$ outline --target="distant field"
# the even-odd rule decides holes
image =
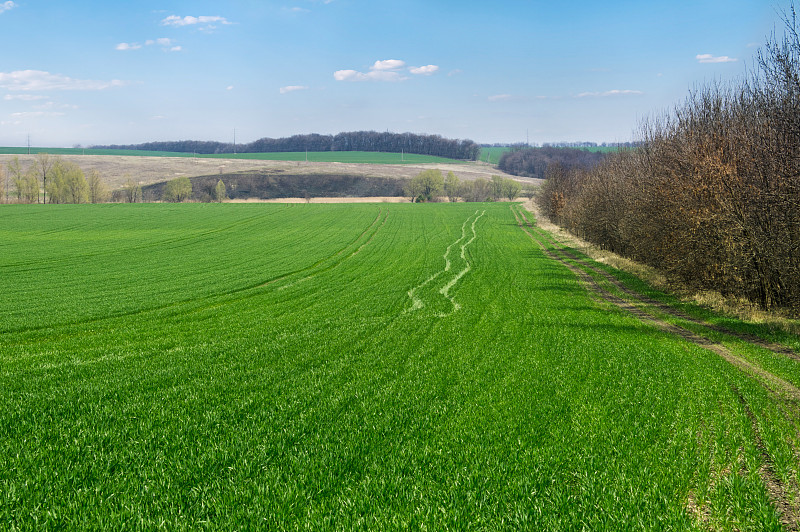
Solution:
[[[511,150],[511,147],[482,147],[481,150],[480,160],[492,164],[497,164],[497,163],[504,152]]]
[[[503,153],[511,150],[511,147],[482,147],[481,150],[480,160],[486,162],[496,165]],[[591,147],[579,148],[587,151],[605,153],[613,153],[620,149],[616,147],[599,146],[595,147]]]
[[[800,363],[789,356],[698,323],[697,309],[687,307],[678,315],[640,299],[636,309],[652,308],[653,319],[642,319],[616,304],[633,288],[664,300],[632,278],[617,286],[614,272],[554,243],[522,208],[505,203],[406,204],[342,205],[215,204],[1,205],[0,217],[0,530],[59,529],[474,530],[778,530],[797,495],[797,406]],[[675,332],[680,326],[707,337],[705,345]],[[716,319],[715,323],[739,330],[745,325]]]
[[[380,152],[362,152],[358,151],[340,152],[289,152],[267,153],[219,154],[196,154],[181,152],[173,152],[134,150],[115,150],[71,148],[31,148],[29,152],[34,153],[44,152],[55,155],[97,155],[165,157],[255,160],[282,161],[336,162],[343,163],[384,164],[418,164],[441,163],[453,164],[462,162],[457,160],[418,154],[407,154]],[[0,154],[23,155],[28,153],[28,148],[0,147]]]

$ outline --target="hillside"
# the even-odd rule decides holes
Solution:
[[[317,173],[313,174],[284,173],[282,169],[277,171],[253,171],[192,177],[192,199],[196,201],[210,201],[214,196],[214,188],[221,179],[225,185],[228,198],[233,200],[254,199],[301,198],[324,197],[328,198],[345,197],[371,197],[402,196],[404,187],[408,180],[404,178],[374,177],[358,175]],[[160,199],[166,186],[166,182],[160,182],[141,187],[145,201]]]
[[[437,168],[445,172],[452,171],[462,180],[473,180],[481,177],[488,179],[493,175],[511,176],[486,163],[473,162],[417,164],[384,164],[237,159],[174,157],[99,155],[64,155],[58,156],[81,167],[86,172],[97,170],[110,189],[120,189],[129,177],[144,186],[184,176],[192,177],[251,172],[300,175],[311,174],[320,175],[324,174],[358,176],[381,178],[410,179],[424,169]],[[14,157],[18,157],[23,167],[30,165],[35,159],[35,155],[0,154],[0,166],[5,167]],[[519,182],[539,184],[539,180],[515,177]]]

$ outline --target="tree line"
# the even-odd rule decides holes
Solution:
[[[449,139],[436,135],[424,135],[409,133],[398,133],[367,131],[345,132],[334,135],[306,134],[274,139],[264,138],[245,144],[237,144],[212,141],[193,141],[189,140],[156,142],[128,145],[93,146],[92,148],[180,152],[185,153],[214,154],[291,152],[359,151],[422,154],[462,160],[477,160],[480,154],[480,146],[471,140]]]
[[[45,153],[39,153],[25,169],[17,156],[13,157],[4,168],[0,167],[0,181],[6,204],[13,200],[20,203],[48,203],[52,204],[69,203],[100,203],[108,201],[111,195],[107,186],[97,171],[92,169],[87,176],[80,167],[73,163]]]
[[[745,77],[730,84],[715,83],[692,91],[684,103],[665,115],[640,124],[641,147],[613,154],[591,169],[550,165],[539,203],[546,216],[580,236],[603,247],[656,267],[691,288],[716,290],[725,295],[743,297],[765,309],[780,307],[800,312],[800,41],[792,8],[783,37],[772,36],[757,55],[756,68]]]
[[[575,168],[590,168],[598,164],[606,156],[602,153],[577,148],[549,147],[538,148],[522,147],[514,147],[509,151],[503,153],[498,163],[498,169],[513,175],[544,179],[546,175],[547,167],[556,164],[568,169]]]
[[[405,188],[405,193],[412,202],[427,202],[436,201],[445,196],[448,201],[455,202],[460,199],[467,202],[500,201],[504,199],[512,201],[518,197],[523,191],[520,183],[512,179],[499,176],[492,176],[491,180],[483,178],[461,181],[451,170],[445,178],[439,169],[430,169],[421,172],[409,181]]]

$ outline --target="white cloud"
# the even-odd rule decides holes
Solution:
[[[309,87],[305,86],[294,85],[290,86],[287,86],[279,88],[280,94],[284,94],[297,91],[307,90]]]
[[[143,47],[140,44],[136,43],[124,43],[124,42],[118,44],[115,49],[119,51],[126,51],[137,50]]]
[[[406,67],[405,61],[394,59],[387,60],[378,60],[371,66],[369,72],[362,72],[350,69],[341,70],[334,72],[334,78],[338,81],[381,81],[392,82],[403,81],[409,79],[405,74],[407,72],[418,75],[430,75],[438,71],[439,67],[435,65],[429,65],[421,67]]]
[[[162,25],[169,26],[174,26],[178,27],[194,25],[211,25],[217,23],[225,25],[230,25],[231,24],[225,17],[217,16],[198,16],[200,17],[188,16],[182,17],[175,15],[171,15],[162,20]]]
[[[338,81],[401,81],[407,79],[398,72],[394,71],[387,71],[373,70],[367,73],[365,73],[353,70],[342,70],[334,72],[334,78]]]
[[[439,70],[439,67],[435,65],[428,65],[420,67],[412,67],[409,69],[412,74],[419,75],[431,75],[435,73]]]
[[[83,80],[75,79],[59,74],[53,74],[45,71],[31,70],[24,70],[5,73],[0,71],[0,87],[13,91],[34,91],[57,90],[81,90],[90,91],[103,90],[126,85],[129,83],[121,80],[102,81],[98,80]]]
[[[169,38],[158,38],[156,39],[149,39],[145,41],[145,46],[152,46],[156,45],[161,47],[166,51],[174,51],[172,52],[182,51],[182,47],[175,45],[173,40]],[[121,43],[116,46],[117,51],[129,51],[141,49],[143,46],[138,43]]]
[[[406,64],[405,62],[401,60],[390,59],[388,60],[376,61],[371,68],[372,71],[395,71],[404,68]]]
[[[49,117],[53,117],[64,116],[66,113],[58,112],[34,111],[32,112],[24,112],[12,113],[11,116],[15,118],[30,118]]]
[[[14,2],[9,0],[2,3],[0,3],[0,14],[5,13],[3,12],[8,11],[19,6]]]
[[[305,8],[298,7],[294,7],[290,9],[291,12],[298,13],[310,13],[310,10]]]
[[[603,92],[587,92],[581,93],[576,96],[577,98],[594,97],[626,96],[632,96],[645,94],[641,91],[635,90],[623,90],[615,89],[607,91]]]
[[[493,102],[496,101],[500,101],[507,100],[511,99],[512,96],[509,94],[496,94],[498,95],[493,95],[488,97],[488,100]]]
[[[334,78],[338,81],[363,81],[367,79],[366,75],[357,71],[353,70],[340,70],[334,72]]]
[[[455,70],[451,70],[447,75],[451,77],[454,76],[459,75],[464,72],[460,69],[453,69]]]
[[[696,54],[696,60],[700,63],[722,63],[735,62],[739,60],[737,58],[733,58],[726,56],[714,56],[711,54]]]
[[[47,96],[42,95],[22,94],[12,95],[8,94],[4,96],[4,100],[9,101],[13,100],[30,101],[35,101],[40,100],[47,99]]]
[[[230,91],[234,90],[235,87],[232,85],[228,85],[230,86],[226,87],[226,90]]]
[[[169,38],[157,38],[159,39],[151,40],[147,40],[145,44],[149,46],[152,45],[156,44],[164,47],[168,47],[172,45],[173,41]]]

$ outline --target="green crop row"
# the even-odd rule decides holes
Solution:
[[[570,270],[546,256],[518,226],[508,204],[239,205],[234,204],[10,206],[0,209],[0,485],[0,529],[58,528],[473,529],[780,529],[779,517],[758,472],[764,461],[750,414],[763,423],[760,437],[776,459],[776,470],[788,480],[798,466],[778,460],[797,436],[796,423],[766,389],[714,353],[645,324],[589,294]]]

